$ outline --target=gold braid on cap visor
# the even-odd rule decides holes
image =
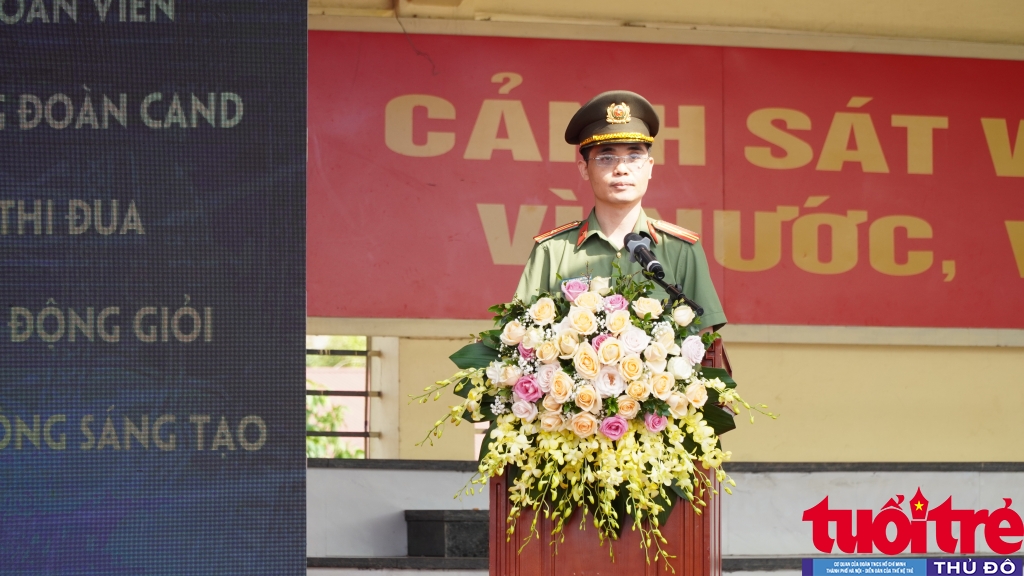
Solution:
[[[578,146],[581,148],[590,144],[611,140],[627,140],[643,142],[650,144],[654,142],[654,138],[635,132],[622,132],[618,133],[601,134],[592,136],[580,142]]]

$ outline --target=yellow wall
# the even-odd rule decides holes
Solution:
[[[405,0],[310,0],[309,7],[310,15],[366,15],[382,17],[415,17],[501,21],[607,23],[636,26],[649,23],[694,26],[779,30],[832,35],[857,35],[1014,44],[1024,43],[1024,4],[1017,0],[928,0],[845,0],[826,2],[819,0],[734,0],[726,2],[715,0],[651,0],[626,4],[616,0]]]
[[[914,461],[947,462],[1024,460],[1024,421],[1019,412],[1024,403],[1024,348],[761,344],[736,343],[727,346],[739,387],[745,398],[768,404],[780,417],[774,421],[757,415],[754,427],[743,421],[723,439],[726,449],[732,450],[736,461]]]
[[[466,344],[468,340],[402,338],[399,342],[399,459],[441,459],[468,460],[474,457],[474,429],[471,423],[463,421],[459,426],[447,424],[440,440],[435,440],[433,445],[415,446],[425,438],[426,433],[448,408],[462,399],[448,392],[437,401],[423,404],[409,402],[409,396],[421,394],[424,388],[439,380],[447,378],[457,371],[456,367],[447,357]]]

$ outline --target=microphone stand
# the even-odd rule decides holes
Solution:
[[[702,316],[704,312],[703,308],[698,304],[686,296],[682,291],[680,285],[669,284],[663,279],[647,271],[643,271],[644,276],[652,280],[661,287],[668,293],[669,297],[666,308],[671,309],[677,301],[681,301],[691,308],[697,316]]]

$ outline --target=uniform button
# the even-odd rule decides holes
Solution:
[[[621,252],[618,252],[617,255],[618,258],[621,258],[622,256]]]

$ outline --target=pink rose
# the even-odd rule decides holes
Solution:
[[[612,335],[606,333],[605,334],[601,334],[593,339],[591,343],[595,351],[600,349],[601,344]]]
[[[589,291],[589,284],[579,279],[572,279],[562,283],[561,288],[567,299],[571,302],[575,302],[576,298],[583,293]]]
[[[705,347],[700,337],[692,334],[683,340],[681,348],[681,355],[689,360],[692,365],[696,365],[702,362],[705,356]]]
[[[645,426],[650,432],[654,433],[661,432],[667,425],[667,419],[668,418],[651,413],[647,413],[644,417]]]
[[[622,438],[628,430],[628,424],[626,420],[620,416],[616,415],[604,419],[599,426],[599,432],[606,436],[611,440],[616,441]]]
[[[535,356],[535,350],[532,348],[526,348],[522,343],[518,343],[518,351],[521,357],[527,360],[532,360]]]
[[[628,301],[621,294],[614,294],[603,298],[603,307],[606,312],[611,312],[621,310],[626,310],[628,307]]]
[[[533,375],[528,375],[520,378],[513,387],[513,392],[520,398],[529,402],[534,402],[542,397],[543,393],[536,379]]]

